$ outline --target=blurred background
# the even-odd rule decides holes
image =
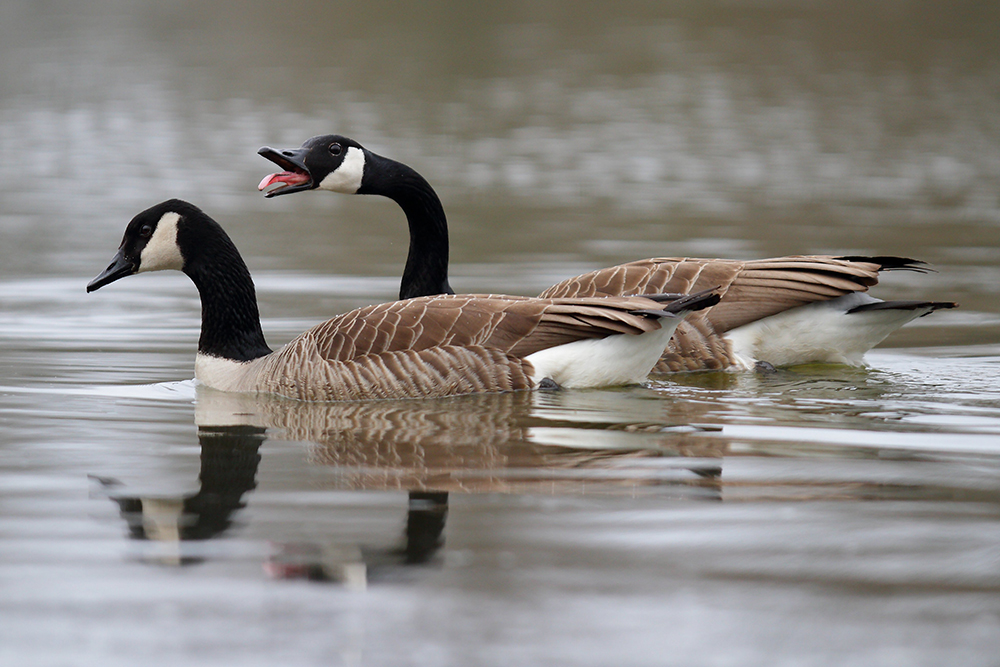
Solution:
[[[656,254],[749,257],[791,253],[908,254],[947,268],[945,275],[915,281],[920,293],[962,301],[968,311],[998,312],[1000,203],[1000,6],[995,3],[895,1],[561,2],[294,2],[54,2],[3,2],[0,13],[0,176],[6,185],[0,208],[1,276],[57,272],[91,276],[114,248],[126,221],[139,210],[167,197],[190,198],[226,225],[252,268],[398,277],[406,250],[404,218],[391,202],[317,192],[265,201],[254,186],[272,168],[255,153],[259,146],[294,147],[316,133],[341,133],[419,170],[436,187],[449,214],[456,288],[532,291],[574,271]]]

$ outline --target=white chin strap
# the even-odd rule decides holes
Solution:
[[[365,162],[365,155],[363,150],[355,147],[349,147],[342,163],[337,169],[327,175],[319,184],[317,188],[345,194],[354,194],[360,189],[364,172]]]

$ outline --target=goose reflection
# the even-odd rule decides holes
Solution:
[[[155,557],[162,562],[182,565],[200,562],[201,558],[192,554],[186,554],[178,547],[181,541],[207,540],[219,536],[231,527],[234,513],[245,506],[244,496],[256,487],[256,476],[260,459],[259,449],[266,436],[266,429],[258,426],[230,424],[198,427],[200,453],[199,490],[193,494],[181,496],[142,496],[122,495],[117,488],[121,485],[116,480],[96,478],[118,506],[132,539],[147,540],[178,548],[162,550]]]
[[[308,467],[325,473],[308,481],[310,489],[407,491],[408,499],[402,545],[389,554],[328,541],[276,542],[264,566],[270,576],[330,579],[365,584],[367,563],[413,565],[431,562],[443,544],[450,493],[638,493],[645,489],[661,494],[715,500],[721,495],[718,480],[725,443],[704,436],[708,428],[685,425],[698,416],[696,409],[679,404],[664,415],[664,401],[649,401],[649,413],[631,411],[642,419],[622,422],[620,400],[627,400],[616,392],[482,395],[437,400],[348,403],[306,403],[279,398],[226,393],[199,387],[194,411],[201,453],[198,492],[191,495],[155,498],[126,495],[103,480],[135,540],[155,541],[161,547],[151,559],[170,564],[199,563],[207,552],[181,543],[211,540],[231,530],[256,485],[261,446],[267,439],[304,442]]]
[[[636,408],[634,394],[610,392],[517,393],[467,396],[436,400],[341,403],[306,403],[278,398],[232,394],[199,388],[196,416],[198,424],[240,424],[266,427],[269,438],[305,442],[309,463],[329,470],[323,481],[330,488],[356,490],[391,490],[488,493],[584,493],[590,491],[637,493],[645,487],[673,487],[679,495],[718,498],[718,479],[727,443],[717,436],[718,427],[693,425],[707,408],[688,402],[666,403],[658,396]]]
[[[184,548],[181,542],[204,541],[220,536],[233,526],[235,513],[246,506],[246,497],[256,486],[256,477],[261,457],[259,450],[266,438],[265,427],[243,424],[199,425],[198,430],[200,453],[199,491],[181,496],[138,496],[121,494],[118,489],[122,484],[112,479],[95,477],[118,508],[132,539],[153,542],[158,547],[145,555],[144,560],[170,565],[191,565],[204,561],[201,550]],[[356,584],[365,577],[365,566],[358,549],[350,546],[338,549],[314,544],[278,543],[265,565],[266,572],[277,578],[337,579]],[[441,546],[449,495],[445,492],[411,491],[409,495],[404,544],[398,551],[403,563],[412,565],[429,562]]]

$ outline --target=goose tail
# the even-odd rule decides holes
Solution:
[[[864,312],[884,310],[917,311],[923,311],[916,317],[922,317],[936,310],[943,309],[951,309],[959,307],[956,302],[943,302],[911,300],[907,301],[899,300],[894,301],[879,301],[872,303],[868,303],[857,306],[846,311],[847,314],[852,314]]]
[[[666,304],[662,310],[649,309],[630,311],[634,314],[639,314],[654,317],[682,317],[688,313],[709,308],[719,303],[721,299],[721,285],[687,295],[677,294],[667,294],[643,295],[643,297],[657,302]]]
[[[531,377],[536,387],[546,378],[561,386],[579,388],[642,383],[660,358],[670,338],[684,317],[691,312],[707,308],[718,303],[721,297],[719,287],[688,295],[653,295],[652,300],[661,303],[668,301],[663,309],[640,309],[628,312],[633,314],[658,319],[659,328],[636,334],[620,333],[597,339],[580,340],[540,351],[526,357],[533,371]]]
[[[906,323],[940,309],[948,309],[958,307],[955,302],[914,300],[883,301],[875,299],[864,293],[856,292],[828,301],[801,306],[732,330],[725,335],[737,359],[743,359],[742,366],[751,368],[753,360],[764,360],[776,366],[787,366],[805,363],[838,363],[861,366],[864,354]]]
[[[912,258],[892,256],[861,256],[852,255],[846,256],[835,257],[835,259],[844,261],[869,263],[878,264],[878,271],[884,271],[903,270],[921,273],[929,273],[936,272],[926,262]]]

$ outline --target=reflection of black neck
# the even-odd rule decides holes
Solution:
[[[177,518],[180,540],[204,540],[219,536],[230,527],[232,514],[245,506],[242,496],[256,487],[255,478],[260,458],[258,451],[264,439],[265,429],[251,426],[199,427],[199,439],[201,446],[200,490],[196,494],[183,498],[181,516]],[[143,499],[139,497],[121,497],[115,499],[134,539],[147,539],[147,533],[143,515]]]
[[[374,194],[390,198],[402,208],[407,218],[410,236],[408,255],[400,286],[400,299],[454,293],[448,281],[449,244],[447,222],[441,202],[435,191],[423,177],[407,165],[367,152],[364,179],[358,194]]]
[[[407,564],[419,564],[428,562],[443,544],[442,533],[445,526],[448,508],[448,492],[417,492],[409,492],[409,507],[407,519],[405,555]]]
[[[229,427],[199,427],[199,440],[202,446],[200,479],[201,488],[197,494],[185,500],[185,513],[192,515],[196,520],[183,528],[182,539],[208,539],[222,533],[230,526],[232,513],[246,506],[242,501],[243,495],[256,487],[255,477],[261,457],[258,451],[264,439],[265,429],[251,426],[233,426]]]

